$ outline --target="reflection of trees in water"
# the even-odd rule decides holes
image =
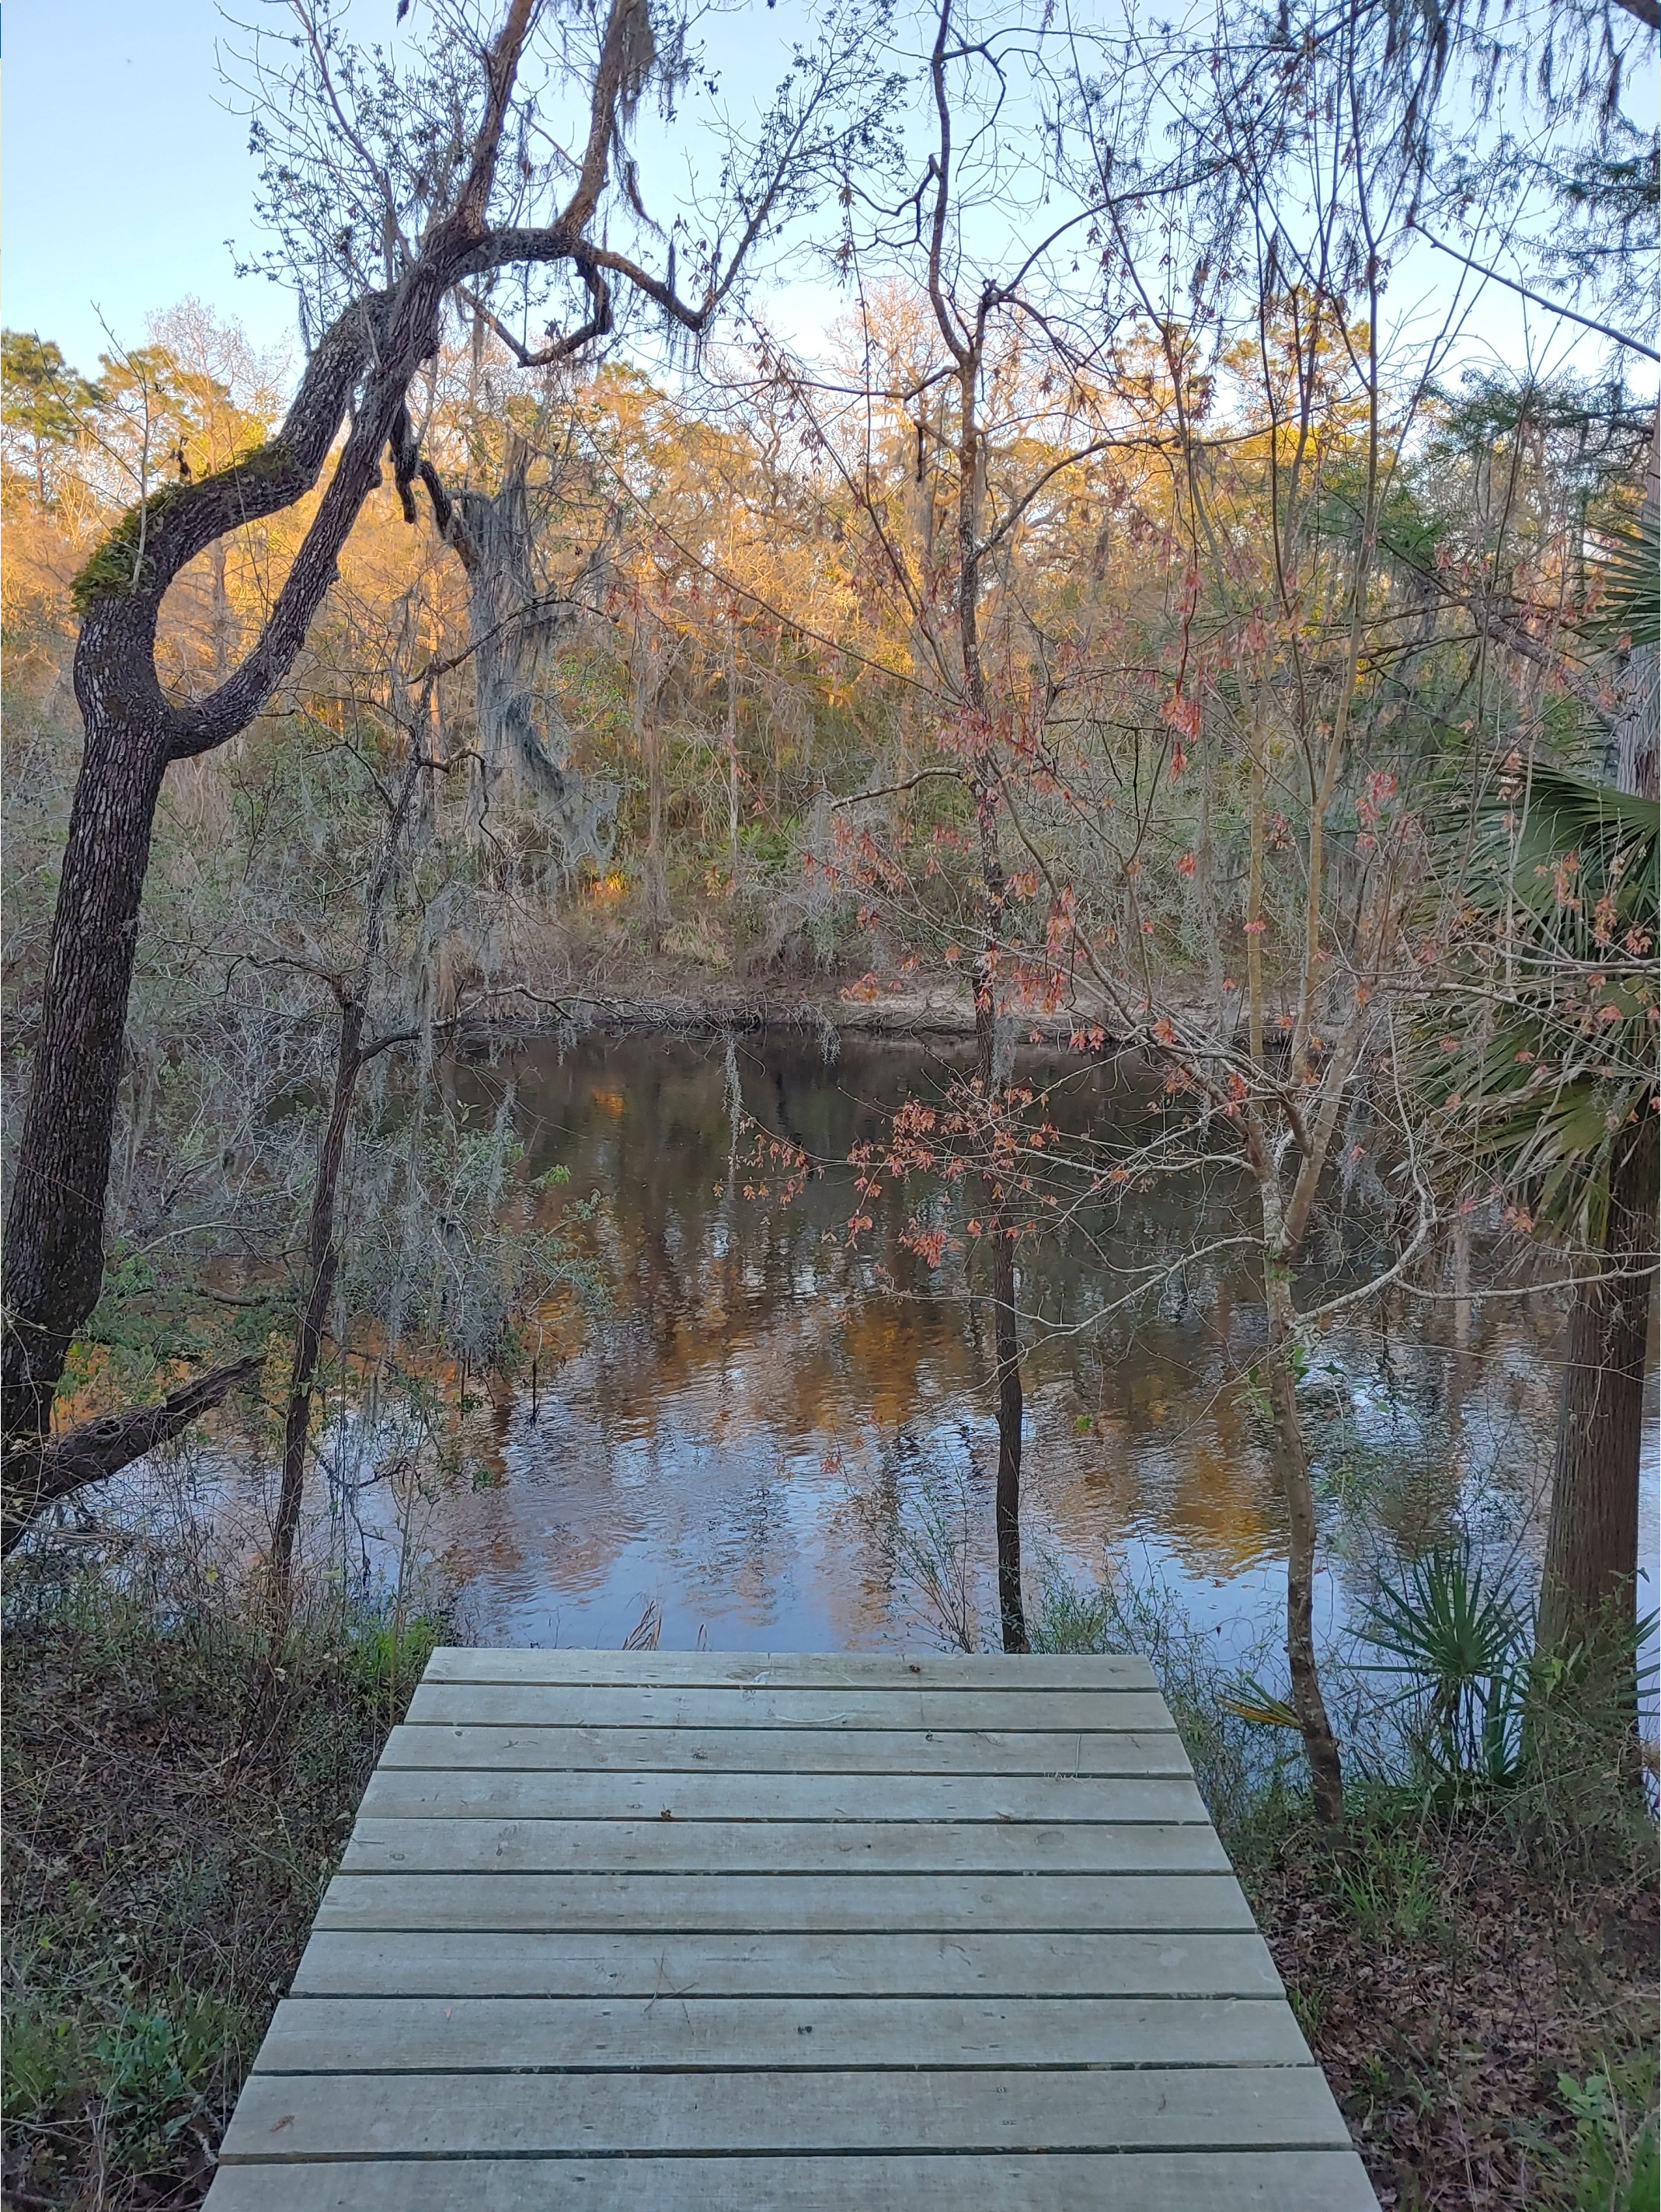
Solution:
[[[569,1591],[655,1571],[697,1603],[764,1620],[812,1580],[814,1613],[843,1642],[869,1641],[895,1618],[897,1541],[926,1468],[956,1467],[970,1485],[992,1364],[989,1317],[977,1284],[950,1267],[936,1276],[899,1243],[904,1194],[885,1191],[872,1258],[848,1250],[849,1179],[831,1165],[785,1208],[733,1191],[733,1103],[819,1159],[834,1164],[910,1090],[938,1087],[951,1056],[849,1042],[837,1066],[776,1037],[693,1042],[654,1037],[526,1049],[512,1070],[531,1173],[558,1163],[571,1170],[566,1204],[601,1191],[605,1205],[591,1231],[614,1285],[615,1311],[557,1383],[561,1407],[531,1432],[522,1407],[509,1423],[508,1487],[456,1506],[457,1531],[512,1522],[519,1583],[538,1573]],[[1231,1234],[1240,1193],[1224,1177],[1159,1186],[1084,1210],[1071,1231],[1023,1252],[1021,1304],[1031,1317],[1030,1494],[1033,1513],[1068,1554],[1093,1560],[1133,1536],[1152,1541],[1191,1574],[1222,1581],[1281,1550],[1283,1517],[1242,1377],[1262,1341],[1248,1252],[1191,1255]],[[1513,1529],[1529,1505],[1514,1477],[1543,1418],[1555,1316],[1539,1302],[1477,1300],[1458,1325],[1470,1348],[1456,1353],[1452,1308],[1403,1306],[1384,1333],[1356,1326],[1332,1341],[1351,1390],[1384,1380],[1419,1425],[1323,1445],[1326,1521],[1345,1579],[1367,1583],[1381,1555],[1410,1553],[1476,1506]],[[1051,1111],[1062,1126],[1133,1124],[1147,1096],[1135,1072],[1110,1065],[1071,1073]],[[1316,1269],[1337,1286],[1370,1264],[1364,1236],[1342,1218]],[[456,1080],[484,1101],[502,1095],[501,1072],[469,1067]],[[1096,1322],[1140,1278],[1147,1294]],[[1480,1288],[1486,1255],[1475,1238],[1468,1267]]]
[[[1329,1540],[1354,1590],[1369,1596],[1378,1580],[1463,1532],[1477,1547],[1488,1568],[1525,1587],[1537,1572],[1555,1415],[1555,1313],[1537,1301],[1485,1333],[1479,1349],[1462,1349],[1386,1331],[1354,1334],[1334,1346],[1333,1378],[1314,1423],[1317,1477],[1327,1509]]]

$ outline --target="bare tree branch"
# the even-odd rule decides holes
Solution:
[[[263,1368],[265,1354],[252,1354],[209,1370],[155,1404],[135,1407],[82,1424],[40,1449],[17,1453],[7,1468],[0,1513],[0,1554],[9,1554],[45,1510],[92,1483],[106,1479],[179,1435]]]

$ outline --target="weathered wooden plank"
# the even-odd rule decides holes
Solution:
[[[1374,2200],[1198,1798],[1186,1759],[1143,1662],[779,1655],[478,1653],[441,1653],[372,1781],[353,1839],[232,2123],[210,2212],[517,2212],[570,2205],[598,2212],[826,2212],[850,2205],[979,2212],[1373,2212]]]
[[[1281,1996],[1281,1984],[1266,1946],[1258,1934],[1007,1934],[965,1927],[947,1934],[813,1935],[794,1932],[648,1935],[636,1929],[502,1935],[483,1932],[313,1930],[295,1978],[295,1995],[367,1996],[1019,1996],[1040,1990],[1056,1996]]]
[[[1147,1660],[1135,1656],[970,1655],[934,1653],[719,1653],[660,1650],[635,1653],[573,1648],[551,1649],[439,1647],[430,1656],[425,1679],[435,1683],[549,1683],[609,1686],[669,1685],[682,1687],[745,1686],[925,1687],[1043,1690],[1152,1689],[1158,1684]]]
[[[1231,1877],[1206,1874],[1153,1876],[749,1875],[340,1875],[328,1887],[315,1925],[326,1929],[534,1931],[591,1930],[803,1931],[1003,1929],[1207,1932],[1247,1931],[1254,1923],[1238,1885]]]
[[[407,1717],[416,1723],[524,1727],[545,1725],[720,1729],[755,1727],[1070,1731],[1119,1729],[1141,1734],[1169,1727],[1169,1716],[1157,1691],[1136,1689],[1089,1691],[861,1686],[847,1689],[770,1686],[754,1688],[684,1688],[648,1683],[637,1688],[551,1684],[449,1684],[423,1680],[414,1693]]]
[[[1315,2066],[1116,2069],[823,2070],[791,2075],[785,2094],[776,2073],[250,2075],[221,2152],[226,2163],[376,2154],[433,2157],[682,2152],[901,2153],[927,2149],[992,2153],[1126,2148],[1346,2148],[1350,2141],[1323,2076]]]
[[[884,1873],[1228,1873],[1230,1862],[1208,1824],[1088,1824],[775,1821],[739,1823],[680,1819],[627,1821],[366,1817],[356,1825],[342,1863],[344,1872],[788,1874]]]
[[[485,2073],[515,2070],[721,2069],[827,2068],[1309,2065],[1309,2053],[1288,2008],[1280,2000],[1077,2000],[1032,1997],[970,2002],[934,1998],[697,1998],[672,1994],[644,1998],[464,2000],[454,1996],[405,2001],[394,2007],[361,1999],[289,1999],[280,2005],[256,2063],[264,2073]]]
[[[222,2167],[207,2198],[208,2212],[1378,2212],[1360,2160],[1350,2151],[1233,2151],[1226,2156],[1159,2149],[1143,2154],[808,2158],[773,2157],[380,2161],[307,2166]]]
[[[1069,1776],[1189,1773],[1189,1763],[1177,1731],[938,1731],[857,1729],[831,1730],[759,1727],[709,1731],[685,1729],[461,1726],[426,1723],[392,1729],[379,1764],[384,1768],[428,1768],[435,1771],[547,1768],[564,1771],[817,1772]]]
[[[885,1820],[890,1821],[1059,1823],[1073,1820],[1206,1822],[1205,1806],[1192,1779],[1171,1776],[1039,1779],[1019,1777],[781,1775],[697,1771],[670,1776],[538,1771],[439,1772],[382,1768],[373,1776],[363,1799],[363,1816],[398,1819],[455,1817],[617,1820],[666,1819],[727,1822]]]

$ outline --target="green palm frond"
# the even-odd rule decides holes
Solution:
[[[1221,1695],[1218,1701],[1225,1711],[1256,1724],[1279,1728],[1299,1733],[1302,1725],[1295,1711],[1288,1702],[1266,1689],[1255,1675],[1242,1675],[1234,1692]]]
[[[1580,625],[1581,634],[1595,644],[1614,646],[1625,642],[1636,646],[1661,644],[1661,526],[1654,516],[1645,515],[1629,530],[1617,536],[1596,568],[1599,588],[1595,609]]]
[[[1610,933],[1634,927],[1654,933],[1661,884],[1661,811],[1655,803],[1563,769],[1537,763],[1501,773],[1496,789],[1479,807],[1467,895],[1477,908],[1494,915],[1519,905],[1533,915],[1549,938],[1584,958],[1597,959],[1606,949]],[[1600,915],[1598,902],[1607,898],[1611,903]]]
[[[1363,1638],[1386,1656],[1378,1671],[1399,1677],[1400,1686],[1388,1703],[1412,1709],[1408,1736],[1422,1759],[1445,1780],[1469,1777],[1499,1784],[1515,1778],[1519,1754],[1529,1622],[1509,1589],[1490,1583],[1469,1543],[1440,1547],[1412,1565],[1402,1583],[1382,1584],[1360,1626]]]
[[[1466,830],[1459,851],[1462,922],[1453,942],[1451,985],[1415,1034],[1415,1079],[1429,1112],[1442,1170],[1454,1178],[1488,1182],[1543,1227],[1601,1238],[1610,1175],[1640,1132],[1655,1095],[1657,991],[1654,957],[1660,927],[1661,810],[1650,802],[1557,769],[1512,763]]]
[[[1410,1565],[1401,1584],[1382,1583],[1362,1620],[1362,1632],[1370,1643],[1387,1654],[1393,1667],[1429,1685],[1438,1698],[1448,1703],[1512,1665],[1525,1641],[1522,1614],[1509,1589],[1492,1585],[1468,1547],[1449,1546],[1435,1549]]]

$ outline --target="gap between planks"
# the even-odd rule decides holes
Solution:
[[[682,1995],[711,1997],[1020,1998],[1038,1988],[1059,1998],[1266,1996],[1283,2002],[1281,1985],[1266,1945],[1258,1933],[1034,1935],[960,1929],[940,1934],[806,1935],[793,1932],[648,1936],[636,1930],[504,1936],[477,1933],[313,1931],[295,1977],[295,1995],[407,1997],[599,1996],[652,2000]]]

